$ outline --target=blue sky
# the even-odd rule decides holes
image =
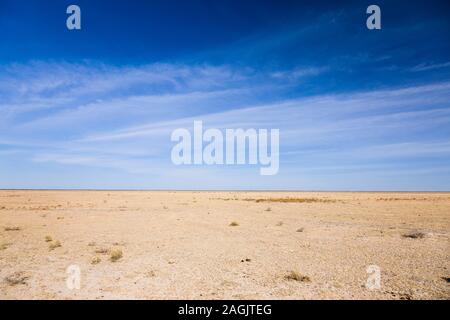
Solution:
[[[0,188],[198,189],[391,190],[450,190],[450,6],[448,1],[345,1],[137,1],[66,1],[0,0]],[[280,170],[276,176],[259,176],[259,166],[174,166],[170,158],[170,133],[177,128],[192,128],[194,120],[202,120],[206,128],[280,128]],[[80,5],[82,14],[82,31],[69,31],[66,27],[66,7],[71,4]],[[366,28],[366,7],[375,3],[381,7],[383,29],[371,31]]]

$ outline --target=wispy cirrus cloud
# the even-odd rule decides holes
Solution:
[[[265,187],[302,188],[303,181],[308,181],[312,187],[327,174],[347,174],[353,177],[362,170],[369,176],[382,171],[394,174],[407,164],[425,175],[432,165],[437,173],[450,158],[448,140],[450,133],[450,82],[442,82],[404,87],[312,95],[286,94],[294,80],[301,85],[304,78],[325,77],[330,68],[313,66],[265,72],[226,66],[150,65],[118,68],[101,65],[79,65],[35,63],[11,66],[0,76],[1,116],[2,153],[3,161],[11,164],[23,161],[38,168],[72,168],[77,171],[92,170],[112,170],[124,177],[145,174],[156,187],[164,187],[169,174],[174,186],[184,186],[181,177],[188,178],[205,188],[213,187],[207,179],[213,173],[218,176],[243,176],[252,181],[242,186],[255,188],[257,182]],[[267,184],[252,176],[252,168],[216,167],[202,168],[200,177],[192,167],[173,167],[170,161],[170,132],[179,127],[191,128],[194,120],[202,120],[205,127],[226,128],[278,128],[281,132],[281,173]],[[213,186],[232,187],[236,182],[232,179],[222,179]]]
[[[328,71],[330,69],[327,67],[315,67],[312,66],[303,68],[299,67],[296,67],[296,68],[292,70],[282,71],[277,71],[272,73],[271,76],[276,79],[280,79],[284,81],[289,80],[297,80],[319,75]]]
[[[410,71],[416,72],[433,70],[436,69],[449,68],[450,66],[450,61],[446,62],[440,63],[422,63],[411,68]]]

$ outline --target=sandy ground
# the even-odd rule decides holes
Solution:
[[[450,299],[450,193],[354,193],[230,192],[62,191],[0,191],[0,299],[330,299]],[[376,274],[366,272],[369,265],[375,265],[381,269],[380,288],[368,289],[366,285],[368,277],[373,280]],[[80,270],[80,289],[68,289],[67,280],[72,278]],[[115,262],[111,261],[111,254],[119,249],[123,255]],[[292,270],[301,275],[297,280],[287,278]]]

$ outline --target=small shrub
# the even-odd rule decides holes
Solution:
[[[7,231],[20,231],[21,229],[21,228],[16,226],[14,227],[5,227],[4,230]]]
[[[122,250],[118,249],[112,249],[110,255],[110,259],[112,262],[116,262],[117,261],[123,257],[123,253]]]
[[[60,242],[61,241],[55,241],[51,243],[50,242],[49,249],[52,250],[53,250],[57,248],[62,246]]]
[[[425,234],[421,232],[416,231],[414,232],[407,233],[402,235],[404,238],[421,239],[425,237]]]
[[[311,279],[307,276],[295,271],[292,271],[286,275],[285,278],[286,280],[290,280],[302,282],[311,282]]]
[[[91,261],[91,264],[95,265],[96,264],[97,264],[101,262],[101,258],[96,256],[97,257],[93,257]]]
[[[26,280],[30,278],[29,277],[26,273],[22,272],[16,272],[12,274],[6,277],[5,276],[5,281],[8,285],[13,286],[20,284],[26,284]]]
[[[235,221],[231,222],[229,226],[238,226],[240,225],[236,222]]]
[[[46,236],[45,239],[46,242],[51,242],[52,241],[52,237],[50,236]]]
[[[5,250],[12,244],[8,243],[1,243],[0,246],[0,250]]]
[[[297,232],[303,232],[304,230],[304,228],[300,228],[295,231]]]

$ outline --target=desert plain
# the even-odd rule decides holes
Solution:
[[[450,193],[290,192],[266,192],[140,191],[43,191],[2,190],[0,194],[0,299],[450,299]],[[379,270],[379,285],[373,287],[374,269]],[[78,282],[71,282],[74,268],[79,271]]]

